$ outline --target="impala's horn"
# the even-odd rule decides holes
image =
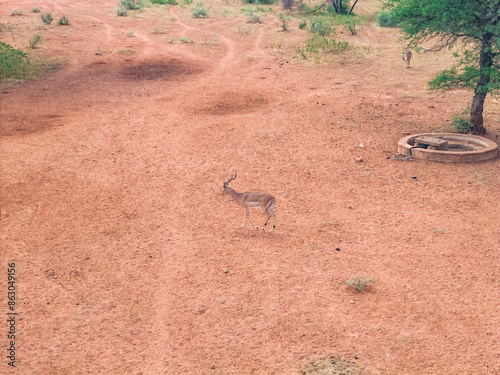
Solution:
[[[227,181],[224,183],[224,187],[227,187],[229,183],[237,177],[236,173],[235,171],[234,177],[232,177]]]

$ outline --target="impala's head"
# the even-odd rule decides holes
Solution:
[[[223,188],[224,188],[222,195],[223,196],[227,193],[228,185],[229,183],[237,177],[236,172],[235,171],[234,177],[232,177],[227,181],[223,184]]]

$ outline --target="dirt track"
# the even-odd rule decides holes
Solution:
[[[332,355],[356,362],[364,374],[498,374],[500,370],[500,269],[500,170],[498,160],[472,165],[388,161],[402,135],[436,130],[468,104],[472,94],[460,90],[446,95],[426,92],[426,84],[437,71],[448,66],[448,55],[415,54],[412,69],[405,69],[397,31],[366,24],[357,36],[336,33],[361,49],[327,65],[300,61],[294,47],[308,38],[293,19],[290,32],[280,32],[274,16],[263,14],[263,25],[246,24],[238,3],[207,2],[213,13],[208,20],[191,20],[189,7],[154,8],[127,18],[114,15],[115,1],[63,1],[34,3],[22,0],[14,7],[25,10],[23,17],[8,16],[14,5],[0,2],[0,23],[16,25],[12,32],[1,32],[0,39],[22,49],[35,32],[44,36],[40,53],[66,57],[65,68],[40,80],[4,89],[0,97],[0,186],[2,275],[7,274],[7,262],[17,262],[19,327],[17,374],[294,374],[306,363]],[[239,177],[230,184],[236,191],[265,191],[276,196],[277,229],[274,233],[241,227],[244,209],[222,195],[222,185],[235,170]],[[72,26],[35,29],[41,23],[39,15],[29,12],[33,4],[69,18]],[[500,141],[500,104],[489,97],[485,113],[489,139]],[[355,293],[344,284],[352,274],[365,274],[377,280],[367,292]],[[359,12],[373,13],[374,0],[358,4]],[[259,226],[266,216],[256,211],[250,215]],[[7,367],[5,357],[0,365],[0,373]],[[2,314],[6,305],[2,286]],[[8,345],[2,333],[1,349]],[[183,36],[195,42],[180,43]]]

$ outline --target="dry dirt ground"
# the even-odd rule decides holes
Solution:
[[[471,99],[471,92],[428,93],[427,82],[440,70],[450,66],[449,54],[414,54],[412,69],[405,69],[398,31],[367,22],[354,37],[337,27],[337,37],[358,47],[342,56],[301,59],[295,49],[311,34],[298,28],[299,18],[290,19],[290,31],[281,32],[274,11],[261,14],[263,24],[247,24],[241,3],[231,0],[207,2],[210,19],[192,19],[190,6],[156,7],[121,18],[115,14],[116,1],[0,1],[1,40],[40,56],[65,58],[63,68],[38,80],[3,86],[0,101],[2,321],[6,318],[7,262],[17,263],[17,365],[14,374],[294,374],[332,356],[356,364],[363,374],[500,374],[500,273],[500,169],[498,159],[478,164],[444,164],[387,160],[403,135],[444,129],[452,115],[463,110]],[[265,191],[276,196],[277,231],[273,232],[241,227],[244,209],[222,193],[222,185],[235,170],[239,177],[230,184],[237,191]],[[500,103],[489,96],[485,116],[489,139],[500,141]],[[351,290],[344,283],[353,274],[364,274],[376,280],[364,293]],[[360,14],[375,15],[381,3],[362,0],[356,8]],[[56,21],[45,27],[32,5],[52,12]],[[38,50],[28,50],[28,38],[41,33],[43,40]],[[2,353],[8,348],[4,322],[0,342]],[[72,22],[68,27],[54,25],[63,14]],[[265,218],[260,211],[250,213],[259,226]],[[0,373],[11,371],[3,354]],[[22,16],[10,16],[12,9],[24,10]]]

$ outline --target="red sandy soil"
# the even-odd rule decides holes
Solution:
[[[115,15],[116,1],[0,1],[1,40],[42,57],[65,58],[65,67],[36,81],[4,85],[0,97],[1,312],[6,320],[7,263],[17,263],[17,374],[295,374],[308,363],[334,355],[357,364],[364,374],[500,374],[500,240],[500,169],[498,159],[476,164],[445,164],[388,160],[404,135],[445,129],[452,115],[463,110],[472,98],[471,92],[429,93],[426,84],[438,71],[451,66],[450,53],[414,54],[411,70],[400,60],[404,45],[397,31],[368,22],[353,36],[337,28],[337,38],[358,46],[356,50],[315,63],[312,56],[302,61],[294,46],[303,44],[310,34],[298,28],[299,18],[290,19],[290,32],[281,32],[275,14],[262,13],[263,24],[247,24],[241,3],[230,0],[205,3],[211,10],[210,19],[192,19],[190,6],[158,7],[124,17]],[[239,177],[230,184],[237,191],[264,191],[276,196],[276,232],[242,228],[244,209],[222,193],[222,185],[236,170]],[[487,98],[485,118],[489,139],[500,141],[500,104],[494,97]],[[344,282],[355,273],[376,279],[364,293],[350,290]],[[380,2],[360,0],[357,13],[376,15]],[[55,22],[45,27],[32,5],[52,12]],[[35,34],[43,35],[39,50],[28,50],[28,39]],[[0,342],[2,353],[9,347],[4,322]],[[255,209],[250,215],[260,227],[266,216]],[[6,357],[2,355],[0,373],[10,372]],[[55,25],[63,14],[72,22],[70,26]],[[23,16],[10,16],[12,9],[23,9]]]

